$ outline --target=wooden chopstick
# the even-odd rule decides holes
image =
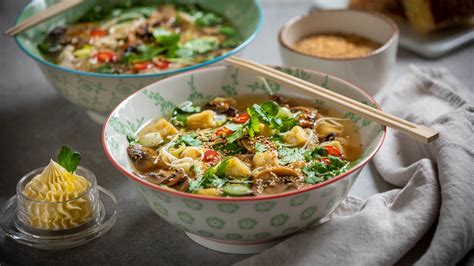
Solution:
[[[416,140],[424,143],[428,143],[438,138],[439,133],[433,129],[422,125],[415,124],[379,110],[329,90],[317,85],[297,78],[269,67],[250,61],[233,56],[226,59],[227,62],[240,68],[255,72],[264,77],[287,85],[298,90],[312,94],[341,108],[342,109],[356,113],[362,117],[369,119],[381,124],[395,129],[411,137]]]
[[[66,1],[61,1],[49,7],[37,14],[25,20],[11,28],[7,30],[4,34],[12,37],[28,29],[33,26],[37,25],[39,23],[65,11],[66,10],[71,8],[83,2],[80,0],[64,0]]]

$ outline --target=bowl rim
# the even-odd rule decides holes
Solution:
[[[158,73],[144,74],[107,74],[83,71],[65,67],[52,63],[33,53],[26,48],[19,39],[20,39],[21,34],[15,36],[15,41],[20,50],[37,62],[53,68],[59,70],[78,75],[105,78],[142,78],[159,77],[173,75],[175,74],[193,70],[213,64],[239,52],[254,40],[261,29],[263,23],[264,17],[263,9],[259,0],[253,0],[256,6],[258,14],[258,20],[255,28],[251,35],[247,38],[239,45],[226,53],[212,59],[193,65],[172,70],[163,71]],[[15,19],[15,25],[17,25],[21,16],[25,11],[35,0],[30,0],[22,9]]]
[[[280,45],[284,47],[291,52],[296,53],[302,56],[319,59],[319,60],[334,61],[352,61],[369,58],[377,55],[384,51],[395,42],[399,34],[399,30],[397,24],[390,18],[382,13],[362,10],[356,9],[332,9],[328,10],[314,10],[302,15],[298,15],[289,19],[280,29],[278,35],[278,41]],[[385,21],[392,29],[391,34],[389,39],[385,42],[378,48],[365,55],[356,57],[346,58],[331,58],[318,56],[304,53],[297,50],[283,40],[283,36],[295,23],[304,19],[309,18],[313,15],[320,13],[361,13],[376,17],[380,19]]]
[[[368,163],[375,155],[377,153],[384,142],[387,132],[386,126],[383,126],[383,133],[374,151],[348,171],[341,174],[333,178],[311,186],[298,190],[294,190],[278,194],[254,197],[256,196],[232,197],[217,197],[200,195],[178,191],[162,187],[159,185],[151,183],[143,179],[136,175],[130,173],[113,159],[107,148],[105,134],[105,130],[112,116],[127,102],[141,92],[159,82],[166,80],[181,78],[181,75],[175,75],[158,81],[147,86],[131,94],[115,107],[113,111],[109,114],[102,127],[102,146],[105,153],[110,162],[127,177],[149,188],[181,197],[202,200],[232,202],[269,200],[296,195],[320,188],[328,185],[344,178],[360,169]],[[360,93],[365,96],[381,110],[380,105],[366,92],[357,86],[349,82],[334,76],[318,71],[295,67],[291,67],[306,71],[310,73],[314,73],[320,75],[325,75],[354,88]],[[186,74],[205,72],[211,72],[219,69],[223,69],[233,67],[229,65],[225,65],[221,66],[215,66],[189,71]],[[272,67],[279,66],[285,67],[287,65],[268,65]]]

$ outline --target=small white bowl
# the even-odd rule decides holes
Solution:
[[[355,10],[318,10],[305,15],[295,17],[289,20],[281,29],[279,35],[279,39],[280,53],[284,64],[299,67],[312,69],[324,72],[342,78],[355,84],[361,87],[371,95],[375,95],[384,85],[390,76],[391,71],[396,61],[396,57],[399,35],[399,31],[395,23],[389,18],[381,14]],[[293,48],[296,42],[303,38],[318,33],[340,33],[353,34],[364,37],[382,44],[382,46],[368,54],[361,57],[342,59],[336,59],[326,58],[305,54],[298,51]]]

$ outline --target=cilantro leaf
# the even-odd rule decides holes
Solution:
[[[279,162],[280,164],[285,165],[286,165],[293,162],[300,161],[304,160],[305,149],[301,148],[283,148],[278,150]]]
[[[305,182],[310,184],[314,184],[328,180],[335,176],[339,175],[347,170],[349,162],[343,160],[337,157],[329,155],[328,157],[330,161],[330,163],[326,165],[321,162],[317,161],[303,167],[303,172],[305,175]]]
[[[203,54],[216,49],[218,48],[219,42],[215,37],[214,37],[207,36],[199,38],[193,39],[184,43],[183,48],[187,49],[195,53],[199,54]]]
[[[232,143],[237,140],[242,138],[245,134],[245,129],[248,128],[248,127],[250,123],[249,121],[245,122],[242,126],[229,136],[226,139],[229,144]]]
[[[189,133],[191,134],[188,134],[184,135],[179,138],[179,142],[186,144],[188,146],[201,146],[202,144],[202,142],[201,141],[197,139],[195,134]]]
[[[227,26],[220,26],[219,29],[219,33],[220,33],[228,37],[235,37],[237,34],[236,30],[234,28]]]
[[[180,35],[179,33],[175,33],[162,28],[157,28],[153,30],[152,34],[155,39],[156,42],[162,46],[172,46],[177,45],[180,39]]]
[[[233,143],[227,144],[221,143],[214,146],[213,147],[214,150],[223,152],[224,153],[227,155],[233,155],[241,153],[246,150],[240,146],[235,142],[231,142]]]
[[[197,113],[201,110],[199,106],[195,106],[192,102],[188,101],[186,101],[176,106],[173,111],[173,114],[170,120],[173,125],[184,127],[186,124],[187,118],[190,114]]]
[[[77,167],[78,166],[81,159],[81,155],[76,151],[74,151],[69,147],[65,145],[63,145],[57,157],[58,161],[58,163],[62,166],[68,171],[72,173],[74,172],[74,171]]]
[[[207,13],[201,16],[196,20],[196,24],[201,27],[207,27],[216,26],[223,23],[223,19],[215,14],[210,12]]]
[[[264,145],[260,143],[256,143],[255,146],[255,150],[258,152],[263,152],[267,151],[267,147]]]
[[[212,187],[218,188],[223,187],[225,183],[229,181],[229,179],[225,177],[225,171],[229,158],[225,158],[225,159],[215,166],[209,168],[203,176],[194,180],[190,180],[190,186],[188,190],[191,192],[193,192],[200,189]]]

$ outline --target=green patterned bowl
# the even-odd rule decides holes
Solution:
[[[185,73],[156,82],[135,93],[119,104],[109,117],[103,127],[103,147],[110,161],[129,178],[151,207],[160,217],[186,232],[191,239],[209,248],[224,252],[245,254],[259,252],[273,244],[280,239],[288,235],[328,220],[330,215],[347,195],[362,168],[375,154],[381,145],[385,136],[385,127],[348,112],[344,115],[356,123],[363,139],[363,155],[352,169],[345,173],[332,179],[305,189],[275,195],[258,197],[224,198],[203,196],[175,191],[152,184],[134,175],[126,150],[128,144],[126,136],[134,134],[143,124],[156,117],[169,115],[175,104],[188,100],[202,103],[217,96],[262,95],[267,92],[261,79],[252,73],[241,71],[229,66],[218,66]],[[285,67],[275,67],[280,70],[316,84],[324,84],[328,89],[376,107],[375,101],[362,90],[343,80],[317,72]],[[286,96],[295,97],[306,97],[314,100],[317,105],[332,107],[328,103],[291,90],[279,84],[268,81],[272,90]]]
[[[187,2],[197,2],[206,9],[222,14],[235,25],[244,40],[241,45],[226,54],[205,62],[176,70],[164,71],[160,73],[138,75],[134,74],[120,75],[93,73],[66,68],[49,62],[43,59],[37,48],[38,41],[53,27],[75,21],[90,8],[96,5],[110,5],[115,3],[130,2],[129,0],[102,1],[94,0],[89,0],[67,11],[24,32],[16,37],[16,41],[21,50],[37,62],[41,71],[62,96],[74,104],[86,109],[91,118],[97,122],[102,123],[113,108],[130,94],[147,85],[168,76],[213,64],[241,50],[255,38],[263,19],[262,10],[257,0],[230,0],[226,1],[214,0],[179,0],[180,3]],[[57,0],[32,0],[21,12],[17,20],[17,24],[22,21],[38,13],[59,1]],[[174,1],[154,0],[146,0],[151,3],[168,2]],[[133,2],[142,2],[144,1],[130,1]]]

